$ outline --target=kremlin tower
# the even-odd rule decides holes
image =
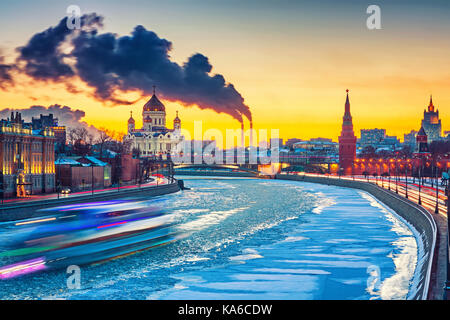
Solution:
[[[415,154],[416,156],[425,155],[429,154],[428,139],[426,132],[422,126],[416,136],[416,150]]]
[[[339,137],[339,162],[340,172],[346,175],[351,175],[353,163],[356,157],[356,137],[353,130],[352,117],[350,111],[350,107],[349,98],[348,94],[349,90],[346,90],[347,94],[345,106],[345,112],[343,118],[343,122],[341,134]]]

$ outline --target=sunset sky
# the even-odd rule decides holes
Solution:
[[[172,43],[171,60],[181,65],[193,54],[200,53],[206,56],[213,67],[211,74],[220,73],[242,96],[252,112],[255,129],[279,129],[281,139],[327,137],[336,141],[340,131],[345,100],[345,90],[349,88],[354,127],[358,137],[361,128],[386,128],[388,135],[396,135],[403,140],[403,134],[420,128],[420,119],[432,93],[435,106],[439,109],[444,131],[450,129],[450,1],[340,1],[220,0],[110,1],[4,1],[0,2],[0,56],[4,56],[4,63],[13,63],[17,53],[15,49],[26,44],[33,35],[57,24],[65,16],[68,5],[77,4],[84,14],[94,12],[104,17],[104,26],[100,32],[111,32],[121,36],[129,35],[138,24]],[[140,127],[142,107],[149,97],[144,97],[133,105],[113,105],[95,99],[89,94],[90,88],[80,80],[74,82],[84,92],[70,93],[63,84],[35,80],[19,74],[15,86],[0,90],[0,108],[24,108],[30,106],[59,104],[86,111],[85,121],[98,127],[107,127],[125,132],[127,120],[131,109]],[[165,102],[169,127],[178,109],[183,128],[192,129],[194,120],[203,120],[203,128],[240,128],[239,123],[230,116],[173,102]],[[372,3],[381,7],[381,30],[369,30],[366,26],[366,9]],[[131,93],[127,97],[137,98]]]

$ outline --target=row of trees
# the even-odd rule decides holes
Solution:
[[[67,145],[61,148],[65,150],[57,150],[57,153],[81,156],[92,155],[96,154],[100,158],[107,157],[106,151],[109,150],[117,153],[121,153],[128,149],[128,143],[122,141],[122,134],[116,131],[105,128],[99,128],[95,134],[84,127],[79,127],[75,128],[70,128],[67,132]]]

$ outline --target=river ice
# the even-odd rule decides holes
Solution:
[[[406,299],[415,284],[413,280],[418,254],[418,246],[413,233],[391,210],[366,193],[357,190],[292,181],[245,179],[183,178],[190,190],[162,197],[164,208],[172,214],[181,238],[171,244],[105,263],[82,267],[81,290],[67,289],[65,270],[52,271],[0,282],[1,299]]]

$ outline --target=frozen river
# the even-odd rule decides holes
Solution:
[[[177,242],[104,263],[81,267],[81,289],[68,289],[66,284],[67,276],[65,270],[49,271],[0,282],[0,298],[5,299],[406,299],[409,291],[414,291],[415,273],[419,247],[412,231],[389,209],[367,193],[357,190],[291,181],[247,179],[183,178],[189,190],[162,197],[161,206],[171,213],[177,229],[182,236]]]

